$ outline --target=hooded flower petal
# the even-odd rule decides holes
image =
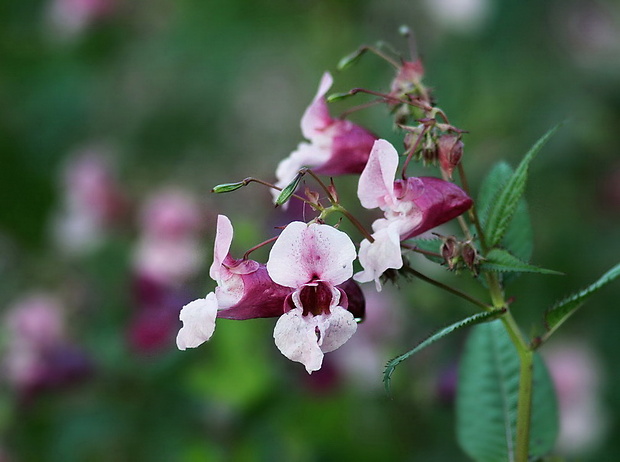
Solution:
[[[382,139],[378,139],[374,144],[366,165],[360,176],[358,187],[358,196],[363,207],[370,209],[379,207],[383,209],[394,197],[394,180],[398,165],[398,153],[390,143]]]
[[[217,299],[215,293],[210,292],[205,299],[201,299],[195,300],[184,306],[181,311],[179,317],[183,324],[177,336],[176,341],[177,345],[180,350],[196,347],[210,339],[215,329],[215,321],[217,309]]]
[[[421,177],[417,178],[408,178],[408,183],[416,181],[417,185],[408,189],[412,191],[410,200],[415,205],[415,209],[421,213],[421,219],[417,217],[415,226],[401,226],[401,239],[403,240],[411,238],[425,232],[451,220],[462,214],[472,206],[473,202],[462,189],[453,183],[432,177]],[[409,200],[408,196],[404,196],[403,201]]]
[[[355,247],[348,235],[328,225],[313,223],[309,225],[302,222],[291,222],[282,232],[273,246],[267,264],[267,269],[274,282],[284,286],[297,288],[313,280],[322,280],[335,285],[341,284],[352,276],[352,263],[356,256]]]
[[[372,133],[348,120],[336,119],[333,123],[324,133],[324,138],[329,141],[329,156],[323,161],[314,163],[318,166],[314,170],[317,174],[336,176],[350,174],[357,174],[362,172],[366,164],[373,145],[377,137]],[[318,140],[313,140],[313,143],[318,143]]]
[[[224,305],[220,302],[217,317],[221,318],[243,320],[256,318],[279,317],[286,311],[285,302],[287,298],[293,291],[291,288],[277,284],[270,278],[265,265],[259,265],[255,271],[238,277],[239,285],[241,288],[241,298],[232,305]],[[217,287],[216,291],[219,301],[219,295]]]
[[[333,308],[331,314],[315,316],[310,315],[304,316],[301,308],[296,308],[282,315],[276,324],[274,331],[274,339],[277,347],[288,359],[304,364],[308,373],[318,370],[322,366],[323,353],[335,350],[347,341],[355,332],[357,327],[352,314],[343,308],[338,306]]]
[[[354,279],[359,282],[364,282],[375,281],[377,291],[381,290],[380,276],[388,269],[398,269],[402,267],[403,263],[400,245],[400,240],[397,222],[378,231],[373,234],[374,241],[371,243],[365,239],[361,242],[359,254],[359,260],[364,270],[355,274]]]

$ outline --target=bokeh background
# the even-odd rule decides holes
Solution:
[[[397,30],[404,22],[414,29],[429,84],[454,124],[468,131],[464,160],[474,191],[485,173],[500,158],[515,164],[532,143],[558,121],[567,121],[533,164],[527,195],[535,231],[534,263],[564,272],[566,276],[521,276],[512,287],[515,314],[527,333],[540,326],[542,312],[556,300],[592,282],[620,259],[620,5],[612,0],[564,0],[505,2],[498,0],[176,0],[25,0],[0,2],[0,294],[1,326],[0,461],[320,461],[367,460],[430,461],[466,460],[455,443],[453,404],[455,372],[464,332],[442,341],[397,369],[392,398],[382,389],[381,374],[386,360],[413,347],[429,333],[472,312],[462,301],[415,280],[377,294],[367,290],[368,318],[351,341],[327,357],[323,370],[308,376],[301,365],[285,360],[272,343],[273,320],[221,321],[210,343],[182,353],[174,345],[180,306],[212,289],[208,275],[216,214],[225,213],[234,222],[236,254],[271,236],[270,229],[284,219],[270,207],[270,193],[256,184],[229,195],[213,197],[208,191],[216,184],[254,176],[272,181],[276,164],[302,140],[298,122],[326,69],[335,73],[334,92],[356,87],[387,89],[394,71],[373,55],[345,72],[334,72],[338,60],[361,45],[384,40],[406,55],[408,46]],[[616,366],[620,340],[620,284],[616,283],[595,296],[545,348],[560,395],[563,428],[557,451],[571,460],[613,461],[620,452],[620,369]],[[384,137],[396,140],[386,109],[376,107],[352,117]],[[482,295],[476,283],[419,260],[415,263],[435,277]],[[355,179],[343,179],[337,184],[352,195]],[[350,103],[335,103],[334,114]]]

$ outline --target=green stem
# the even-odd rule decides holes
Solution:
[[[483,253],[487,254],[486,253],[488,250],[484,233],[481,226],[476,210],[476,206],[475,203],[469,211],[469,216],[475,227],[477,233]],[[461,184],[463,189],[471,198],[471,194],[467,178],[462,163],[459,163],[458,168],[459,175],[461,180]]]
[[[520,374],[517,415],[516,444],[516,451],[515,462],[527,462],[529,457],[529,450],[531,415],[533,384],[533,364],[534,352],[528,349],[526,350],[519,350],[520,364]]]
[[[347,210],[343,206],[339,204],[334,204],[331,208],[332,210],[337,211],[343,214],[360,232],[370,243],[374,242],[374,238],[372,236],[358,220]]]
[[[517,422],[515,448],[515,462],[527,462],[529,457],[529,448],[531,421],[531,414],[533,383],[533,358],[534,353],[524,338],[505,301],[501,285],[496,274],[489,272],[485,273],[494,308],[505,308],[506,312],[501,319],[517,351],[520,362],[520,369],[517,411]]]
[[[429,277],[423,274],[408,266],[404,266],[402,270],[408,273],[413,275],[422,280],[438,287],[464,299],[475,305],[479,306],[486,311],[491,311],[493,307],[457,289],[444,284]]]

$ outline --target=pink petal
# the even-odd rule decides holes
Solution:
[[[226,305],[220,300],[219,286],[216,290],[219,303],[219,310],[216,317],[229,319],[242,320],[257,318],[278,317],[282,315],[286,310],[286,299],[292,292],[291,288],[282,286],[275,283],[270,278],[264,265],[260,265],[256,271],[238,277],[241,288],[241,294],[233,303]]]
[[[218,215],[215,241],[214,248],[214,261],[210,268],[210,277],[219,283],[221,278],[221,269],[224,261],[229,252],[233,237],[233,229],[232,224],[226,216],[222,215]]]
[[[267,269],[274,282],[284,286],[296,288],[313,280],[319,279],[334,285],[341,284],[352,276],[352,263],[356,256],[355,247],[348,235],[328,225],[313,223],[309,225],[302,222],[292,222],[284,229],[271,250],[267,264]]]
[[[306,110],[301,120],[301,129],[305,138],[311,140],[321,133],[326,127],[330,125],[333,121],[329,113],[327,103],[324,97],[327,92],[331,87],[333,83],[333,79],[329,72],[325,72],[322,77],[317,93],[312,102]]]
[[[210,339],[215,329],[215,321],[218,303],[215,295],[212,291],[205,299],[201,299],[195,300],[184,306],[181,311],[179,317],[183,324],[183,326],[178,333],[176,340],[177,345],[180,350],[196,347]]]
[[[300,307],[287,312],[279,318],[274,329],[273,336],[277,347],[284,356],[291,360],[304,364],[308,373],[321,369],[323,357],[323,353],[317,342],[316,323],[313,316],[303,316]]]
[[[398,154],[394,147],[386,140],[378,139],[374,144],[365,168],[361,174],[358,185],[358,196],[363,207],[370,209],[386,206],[386,198],[393,198],[394,194],[394,180],[398,165]]]
[[[361,242],[359,254],[359,260],[364,270],[355,274],[354,279],[359,282],[368,282],[374,280],[376,285],[377,291],[381,290],[380,276],[388,269],[397,269],[401,268],[403,264],[400,246],[400,238],[398,230],[398,223],[392,223],[391,225],[381,229],[372,235],[375,240],[371,243],[366,239]]]
[[[373,146],[377,137],[373,134],[362,127],[347,120],[335,120],[329,128],[325,131],[325,135],[330,137],[330,147],[329,158],[317,166],[314,171],[319,174],[335,176],[349,174],[357,174],[362,172],[366,165]]]

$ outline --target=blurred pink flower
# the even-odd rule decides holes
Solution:
[[[87,149],[71,159],[64,169],[62,178],[63,198],[62,208],[55,218],[53,231],[56,242],[63,251],[72,254],[79,254],[91,251],[101,242],[105,234],[122,216],[126,207],[126,201],[119,185],[114,177],[112,169],[103,152],[96,149]]]
[[[5,322],[7,339],[3,363],[4,375],[8,381],[24,398],[41,389],[66,385],[85,376],[91,369],[90,362],[82,350],[67,340],[62,309],[59,301],[49,294],[36,293],[24,297],[8,308]]]
[[[583,455],[595,448],[605,434],[608,418],[600,400],[602,380],[600,363],[594,352],[589,347],[578,340],[573,340],[554,344],[542,350],[549,368],[557,393],[560,415],[560,434],[558,440],[558,447],[561,452],[567,455],[576,456]]]
[[[376,140],[366,167],[362,173],[358,185],[358,196],[363,207],[368,209],[379,208],[384,212],[384,218],[377,219],[373,224],[373,243],[365,238],[360,244],[359,259],[364,270],[355,274],[354,279],[360,282],[376,281],[377,290],[382,289],[378,278],[389,268],[397,269],[402,267],[402,260],[400,242],[425,232],[456,217],[471,207],[473,201],[455,184],[433,177],[411,177],[406,180],[395,179],[399,158],[398,154],[393,146],[385,140]]]
[[[49,20],[52,26],[59,35],[66,37],[72,37],[78,35],[96,21],[109,15],[116,9],[116,0],[51,0],[49,8]]]
[[[276,186],[283,188],[291,182],[300,168],[305,167],[312,168],[315,173],[334,176],[339,175],[360,173],[366,164],[372,145],[377,137],[365,129],[347,120],[339,119],[334,119],[330,116],[325,96],[333,82],[332,76],[326,72],[323,76],[317,93],[314,99],[303,115],[301,122],[302,133],[310,142],[302,142],[290,156],[279,163],[276,172],[277,181]]]
[[[178,189],[167,189],[153,193],[146,202],[140,213],[140,221],[141,233],[134,252],[134,267],[139,277],[149,279],[167,286],[177,286],[184,283],[199,272],[203,264],[204,254],[200,240],[200,232],[202,228],[202,212],[195,198],[185,191]]]
[[[203,228],[203,213],[195,198],[187,192],[178,188],[169,188],[153,194],[144,204],[140,213],[140,224],[142,232],[150,236],[171,239],[181,238],[187,236],[193,236]]]

